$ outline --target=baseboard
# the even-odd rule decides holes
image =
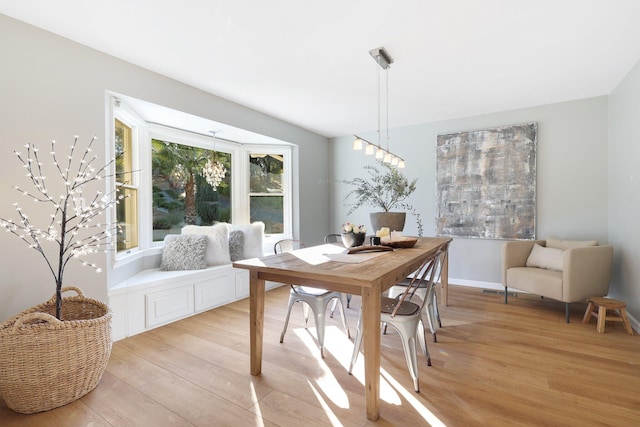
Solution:
[[[479,288],[499,290],[504,291],[504,287],[501,283],[497,283],[480,281],[468,280],[466,279],[448,278],[449,285],[457,285],[473,287]]]
[[[469,280],[465,279],[449,278],[449,285],[455,286],[456,285],[466,286],[479,288],[493,290],[504,293],[504,286],[500,283],[489,282]],[[640,334],[640,321],[633,316],[627,312],[628,317],[632,328],[636,333]]]

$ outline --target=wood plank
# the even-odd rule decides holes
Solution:
[[[587,302],[572,304],[570,325],[564,322],[564,303],[520,293],[504,305],[503,296],[461,286],[449,286],[449,306],[440,306],[443,328],[438,330],[438,343],[428,342],[433,364],[430,368],[421,354],[419,358],[421,393],[415,393],[397,334],[390,330],[387,335],[380,335],[380,416],[375,426],[438,425],[456,426],[479,425],[506,426],[547,425],[579,426],[590,425],[634,426],[640,418],[640,398],[637,389],[640,379],[640,335],[629,336],[622,323],[608,323],[605,334],[598,334],[595,322],[581,323]],[[312,323],[306,331],[300,309],[292,314],[289,331],[283,345],[278,342],[286,311],[289,287],[281,287],[265,293],[262,376],[251,376],[247,368],[249,361],[249,300],[239,301],[115,343],[106,375],[95,390],[72,404],[39,414],[23,415],[10,411],[0,399],[0,426],[28,426],[197,425],[286,425],[289,421],[305,425],[374,425],[365,416],[364,360],[360,356],[352,377],[347,372],[352,348],[337,319],[327,319],[326,359],[319,359]],[[361,296],[354,296],[347,316],[353,333],[361,305]]]

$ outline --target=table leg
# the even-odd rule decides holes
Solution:
[[[379,416],[380,396],[380,330],[381,290],[380,286],[375,286],[371,288],[363,288],[362,293],[362,317],[363,341],[365,365],[365,399],[367,419],[374,421],[378,420]]]
[[[265,296],[265,281],[258,278],[257,272],[251,271],[250,274],[250,365],[251,375],[260,375],[261,369],[263,342],[264,310]]]
[[[448,251],[445,251],[444,258],[441,272],[441,276],[440,280],[442,289],[442,304],[447,307],[448,303]]]

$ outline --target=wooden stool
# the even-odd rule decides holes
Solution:
[[[604,333],[605,329],[605,321],[612,321],[623,322],[628,334],[633,335],[633,328],[632,330],[625,308],[627,304],[622,301],[601,297],[590,297],[588,300],[588,305],[583,319],[583,323],[589,323],[591,316],[597,317],[597,333]],[[614,310],[615,315],[611,315],[607,316],[607,309]],[[596,313],[595,308],[599,308]]]

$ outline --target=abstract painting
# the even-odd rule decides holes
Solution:
[[[527,123],[495,128],[438,135],[436,151],[436,198],[436,234],[440,236],[492,239],[534,239],[536,223],[536,167],[537,123]]]

